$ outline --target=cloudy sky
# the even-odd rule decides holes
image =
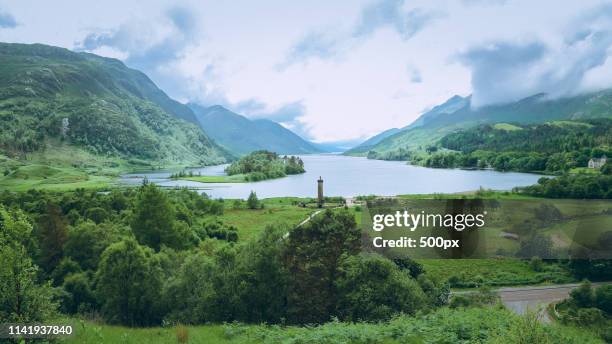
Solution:
[[[0,42],[44,43],[121,59],[129,66],[144,71],[168,94],[183,102],[192,101],[207,105],[220,104],[251,118],[270,118],[317,142],[355,141],[389,128],[405,126],[417,118],[419,114],[455,95],[473,95],[473,106],[512,101],[540,92],[559,97],[612,86],[612,2],[592,0],[568,1],[493,0],[417,1],[405,0],[297,1],[60,1],[0,0]]]

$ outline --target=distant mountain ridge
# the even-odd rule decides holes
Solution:
[[[377,143],[364,149],[363,144],[346,152],[347,155],[368,155],[372,157],[384,158],[401,149],[406,150],[421,150],[434,143],[445,135],[458,129],[474,127],[480,124],[508,122],[525,124],[570,119],[585,119],[605,117],[612,117],[612,90],[608,89],[596,92],[558,99],[549,99],[546,94],[538,94],[511,103],[492,105],[476,108],[471,108],[471,96],[466,97],[454,96],[442,104],[422,114],[416,121],[396,132],[384,138]]]
[[[256,150],[267,150],[282,154],[301,154],[320,153],[322,150],[276,122],[265,119],[252,120],[231,111],[220,105],[205,107],[190,102],[189,106],[196,114],[197,119],[202,129],[217,142],[232,152],[238,155],[244,155]]]
[[[127,67],[118,60],[87,53],[78,53],[62,48],[39,44],[22,44],[0,43],[0,149],[10,154],[21,154],[44,149],[47,143],[54,140],[101,155],[153,161],[160,164],[185,164],[196,165],[221,163],[232,159],[232,155],[209,138],[198,126],[198,120],[190,108],[170,98],[151,81],[144,73]]]

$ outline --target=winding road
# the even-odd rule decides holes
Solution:
[[[568,298],[570,291],[576,288],[581,284],[573,283],[575,284],[552,285],[544,286],[523,287],[501,288],[495,290],[500,297],[503,304],[510,309],[518,314],[524,314],[529,310],[536,312],[540,315],[540,320],[547,323],[552,321],[545,310],[549,304]],[[612,282],[602,282],[600,283],[592,283],[593,287],[612,283]],[[471,292],[454,292],[454,294],[469,293]]]

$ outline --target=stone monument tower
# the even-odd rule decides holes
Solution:
[[[321,177],[320,176],[317,182],[318,186],[318,205],[320,208],[322,207],[324,202],[323,185],[323,181]]]

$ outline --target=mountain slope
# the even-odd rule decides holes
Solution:
[[[0,149],[11,155],[21,155],[46,149],[50,142],[56,142],[86,150],[100,156],[115,156],[127,159],[136,159],[163,164],[209,164],[225,162],[232,156],[212,141],[197,125],[197,120],[190,108],[171,99],[143,73],[128,68],[120,61],[86,53],[77,53],[66,49],[38,44],[29,45],[0,43]]]
[[[395,128],[391,128],[380,133],[367,139],[367,140],[356,146],[347,151],[345,154],[350,155],[358,154],[360,153],[364,153],[368,151],[377,144],[381,141],[388,137],[393,135],[401,131],[403,129]]]
[[[425,149],[429,145],[433,144],[445,135],[458,129],[474,127],[480,124],[505,122],[526,124],[531,123],[543,123],[548,121],[570,119],[584,119],[606,117],[612,117],[612,90],[604,90],[602,91],[565,98],[557,99],[548,99],[545,94],[539,94],[512,103],[475,108],[471,107],[471,97],[464,97],[454,96],[444,103],[423,114],[414,122],[400,131],[382,140],[368,150],[370,157],[379,158],[385,158],[402,155],[397,153],[401,151]]]
[[[250,120],[223,107],[218,105],[206,108],[195,104],[189,104],[196,114],[202,129],[217,142],[236,154],[243,155],[258,150],[274,151],[280,154],[304,154],[321,152],[321,150],[281,125],[275,122],[266,119]]]

